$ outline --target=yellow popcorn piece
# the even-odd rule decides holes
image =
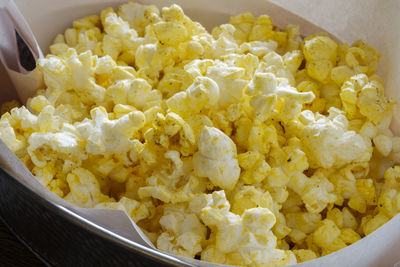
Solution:
[[[358,224],[356,217],[353,215],[349,209],[345,207],[345,208],[342,209],[343,219],[343,226],[346,228],[351,228],[354,230],[357,228]]]
[[[126,38],[126,39],[133,38],[137,37],[137,34],[135,30],[130,28],[128,23],[111,10],[106,10],[102,12],[101,17],[102,22],[104,29],[105,32],[111,36],[121,39]]]
[[[384,174],[384,178],[385,180],[381,190],[382,190],[380,197],[379,195],[378,204],[379,210],[386,214],[390,216],[394,216],[396,214],[400,211],[400,166],[394,166],[394,167],[387,169]]]
[[[15,153],[17,153],[21,150],[26,146],[26,142],[23,136],[19,136],[17,135],[7,119],[4,119],[4,114],[0,122],[0,137],[4,143],[8,146],[9,149]]]
[[[99,26],[100,22],[100,18],[99,16],[95,14],[96,15],[92,15],[79,19],[75,20],[73,23],[73,27],[78,29],[83,28],[89,29],[94,27]]]
[[[321,215],[319,214],[303,212],[298,212],[294,213],[287,213],[286,216],[288,226],[292,228],[298,229],[303,232],[307,234],[308,234],[312,232],[317,228],[318,224],[321,220]]]
[[[366,213],[367,204],[372,205],[376,205],[375,193],[375,189],[374,182],[370,179],[365,179],[369,169],[368,163],[362,163],[360,164],[351,164],[343,168],[337,173],[331,176],[331,181],[335,186],[337,194],[337,200],[340,204],[345,199],[349,199],[348,206],[353,209],[361,213]]]
[[[350,69],[353,73],[353,75],[359,73],[363,73],[369,76],[374,75],[377,69],[377,64],[381,56],[379,52],[375,50],[375,48],[365,43],[360,40],[358,40],[350,46],[348,44],[344,44],[339,47],[339,55],[340,59],[338,64]]]
[[[375,124],[378,124],[383,118],[386,112],[390,111],[392,104],[389,99],[384,96],[384,91],[383,84],[377,79],[368,78],[365,74],[360,74],[351,77],[350,80],[344,83],[341,89],[340,97],[341,97],[344,109],[350,118],[356,118],[361,116],[365,116],[369,120]]]
[[[43,95],[39,95],[31,99],[29,99],[27,105],[34,111],[38,113],[40,113],[43,109],[45,107],[50,104],[49,100],[44,96]]]
[[[225,264],[237,264],[237,261],[247,264],[252,263],[260,265],[270,264],[278,266],[282,264],[291,264],[296,262],[294,255],[290,253],[286,253],[282,250],[276,249],[276,240],[270,230],[276,221],[274,214],[266,208],[255,208],[246,210],[241,216],[229,212],[229,202],[225,199],[225,195],[223,191],[215,191],[212,195],[212,202],[201,210],[200,217],[205,224],[213,229],[216,240],[216,246],[212,245],[206,248],[202,254],[202,259]],[[251,253],[247,248],[251,248]]]
[[[287,33],[287,45],[286,49],[289,51],[295,50],[299,49],[302,41],[302,39],[300,35],[300,29],[299,25],[297,25],[289,24],[285,26],[285,30]]]
[[[211,40],[210,48],[211,47],[209,54],[216,58],[221,58],[234,52],[239,49],[235,39],[234,36],[235,29],[233,25],[227,24],[222,24],[222,25],[215,27],[212,31],[212,36],[215,40]]]
[[[248,81],[244,79],[245,72],[244,68],[234,66],[230,66],[225,63],[220,63],[213,66],[208,67],[206,77],[210,78],[216,82],[220,90],[219,95],[219,106],[224,107],[230,104],[238,102],[242,99],[244,90],[246,85],[247,85]]]
[[[375,187],[372,179],[358,179],[357,178],[356,183],[357,190],[361,196],[366,202],[368,204],[373,204],[375,200]]]
[[[255,19],[253,15],[249,11],[248,13],[244,13],[234,16],[230,17],[229,23],[236,27],[235,31],[234,36],[237,42],[241,44],[242,43],[247,41],[249,35],[252,30]]]
[[[317,255],[311,250],[301,249],[297,249],[299,250],[293,250],[293,252],[295,255],[299,263],[315,259],[316,257],[317,259]]]
[[[137,193],[141,200],[148,197],[152,197],[160,200],[166,203],[181,203],[189,201],[197,194],[204,191],[207,186],[207,180],[193,176],[192,173],[193,167],[191,158],[182,158],[179,152],[171,150],[165,153],[163,158],[157,159],[160,161],[168,160],[170,163],[168,168],[157,168],[153,175],[147,178],[145,186],[139,187]],[[182,177],[186,177],[183,180]]]
[[[147,143],[151,144],[165,148],[169,148],[171,144],[169,139],[175,136],[179,136],[179,140],[178,142],[181,147],[181,152],[186,156],[193,153],[193,147],[196,141],[192,130],[185,120],[177,114],[172,112],[170,112],[165,116],[158,112],[154,118],[153,124],[153,128],[148,129],[144,134]]]
[[[123,19],[129,23],[130,27],[134,28],[137,32],[139,36],[143,36],[145,32],[145,27],[152,22],[152,16],[159,16],[159,11],[157,7],[153,5],[142,5],[138,3],[132,1],[121,5],[118,11],[118,15]]]
[[[241,167],[246,171],[243,171],[241,175],[241,179],[245,184],[249,184],[258,183],[264,180],[271,168],[259,152],[250,152],[250,151],[243,154],[238,155],[238,159],[240,167]]]
[[[337,52],[337,44],[331,39],[327,36],[314,36],[310,38],[306,38],[303,45],[303,51],[306,61],[306,67],[308,75],[313,78],[320,82],[326,83],[329,79],[332,68],[336,62]]]
[[[391,216],[398,213],[400,209],[400,205],[399,203],[400,197],[399,190],[393,189],[392,190],[388,190],[380,196],[379,201],[379,202],[381,209]]]
[[[172,47],[166,46],[161,46],[159,43],[155,44],[151,43],[141,45],[137,48],[135,56],[135,64],[138,68],[140,73],[144,75],[149,77],[153,83],[159,78],[159,73],[162,69],[173,66],[176,55],[176,49]]]
[[[205,126],[202,131],[198,142],[199,150],[194,156],[193,161],[195,173],[201,177],[208,177],[213,184],[227,190],[232,190],[239,178],[240,170],[237,158],[237,154],[236,147],[232,140],[221,131],[214,127],[209,127]]]
[[[181,92],[177,93],[168,99],[166,103],[170,110],[179,114],[183,116],[193,113],[198,113],[204,108],[208,107],[212,107],[218,104],[220,96],[220,89],[215,81],[209,78],[205,77],[196,77],[193,83],[188,87],[186,91]]]
[[[247,89],[248,93],[253,96],[250,103],[254,108],[255,115],[260,119],[264,121],[270,117],[274,109],[277,109],[281,112],[280,115],[282,120],[285,121],[292,120],[298,116],[304,104],[309,103],[314,100],[315,95],[311,92],[299,92],[288,84],[287,80],[280,80],[280,82],[274,74],[270,73],[256,73],[253,79]],[[279,101],[285,101],[282,110],[278,109],[277,105]]]
[[[81,141],[78,136],[73,133],[69,132],[64,130],[56,133],[33,133],[29,138],[27,142],[28,143],[27,152],[29,154],[34,165],[39,167],[43,167],[50,161],[54,161],[57,159],[68,160],[74,165],[79,166],[86,157],[85,153],[83,152],[83,148],[80,144]],[[63,163],[67,164],[68,162]]]
[[[352,69],[347,66],[342,66],[339,66],[332,68],[331,73],[331,80],[335,82],[338,86],[342,86],[344,82],[348,80],[353,76],[355,75],[355,73]]]
[[[65,197],[66,200],[80,207],[88,208],[92,208],[99,203],[104,202],[110,202],[111,198],[101,193],[99,184],[95,177],[92,173],[85,169],[81,168],[78,168],[69,173],[66,179],[70,188],[70,192]]]
[[[269,16],[265,15],[261,15],[255,20],[254,25],[250,33],[249,32],[248,40],[251,41],[256,41],[254,40],[261,41],[267,41],[273,38],[274,31],[273,30],[272,20]]]
[[[102,202],[94,206],[94,208],[99,209],[114,209],[121,210],[125,211],[130,218],[136,223],[150,216],[149,206],[148,204],[150,203],[141,203],[135,200],[126,197],[122,197],[118,202]],[[151,202],[150,205],[152,205]]]
[[[271,196],[269,192],[259,188],[252,186],[242,186],[234,195],[231,201],[232,205],[232,212],[240,215],[246,210],[258,207],[267,208],[272,211],[274,206],[274,201]]]
[[[63,59],[59,58],[55,56],[48,56],[44,59],[38,59],[38,68],[42,71],[44,78],[45,83],[48,87],[60,90],[70,89],[72,85],[70,78],[70,68]]]
[[[336,224],[338,228],[342,228],[344,223],[344,216],[341,210],[337,208],[335,208],[330,210],[329,210],[327,214],[327,219],[331,220],[332,221]]]
[[[50,163],[41,168],[40,168],[36,166],[32,169],[32,172],[42,185],[47,186],[50,184],[55,176],[56,172],[56,170],[54,166],[54,163]]]
[[[374,144],[377,149],[383,156],[387,157],[391,151],[392,149],[392,141],[390,137],[383,135],[377,135],[379,136],[375,136],[373,139]]]
[[[201,114],[197,114],[186,118],[187,125],[188,124],[189,125],[193,132],[195,140],[198,140],[200,136],[201,132],[204,127],[204,126],[213,127],[213,123],[209,117]]]
[[[301,191],[296,191],[302,194],[302,199],[305,204],[306,208],[309,212],[314,213],[320,212],[330,204],[335,202],[336,197],[333,193],[334,186],[327,179],[323,177],[318,177],[318,175],[315,175],[308,180],[310,181],[306,181],[305,188]],[[294,190],[297,188],[293,187],[291,188]]]
[[[353,45],[353,47],[357,47],[363,51],[364,57],[362,58],[363,60],[360,65],[363,67],[363,66],[367,66],[368,68],[367,75],[372,75],[376,73],[378,62],[381,56],[380,52],[376,51],[374,47],[359,40],[360,41],[356,41]]]
[[[164,75],[160,81],[157,87],[157,90],[161,91],[164,97],[169,98],[175,94],[188,88],[193,82],[193,77],[184,70],[182,68],[174,67],[173,68],[169,68],[165,70],[164,71]]]
[[[304,137],[304,143],[305,151],[310,162],[310,166],[328,168],[334,166],[340,167],[347,163],[368,161],[371,157],[372,149],[371,144],[367,142],[358,134],[353,131],[347,131],[348,123],[347,118],[337,109],[331,108],[329,116],[327,117],[319,115],[320,114],[315,115],[311,112],[307,111],[302,112],[300,119],[304,124],[304,128],[300,128],[301,133],[300,136]],[[319,132],[317,136],[309,134],[313,131]],[[332,151],[328,154],[322,151]]]
[[[129,79],[120,80],[108,87],[107,92],[107,96],[109,96],[115,104],[128,104],[133,106],[138,109],[142,110],[146,109],[151,105],[157,105],[161,100],[161,94],[156,90],[152,90],[151,86],[146,80],[139,78],[133,79],[129,78]]]
[[[139,111],[133,111],[126,115],[125,115],[118,119],[114,120],[109,120],[108,115],[104,108],[95,108],[91,110],[91,120],[87,118],[81,122],[76,124],[75,126],[77,130],[86,142],[86,150],[91,154],[114,153],[120,153],[128,151],[130,142],[130,139],[134,133],[136,131],[143,127],[145,122],[145,118],[143,113]]]
[[[379,212],[378,214],[374,216],[363,225],[362,230],[365,235],[367,235],[371,233],[388,221],[389,221],[389,217],[384,213],[383,212]]]
[[[96,58],[92,54],[90,50],[78,55],[75,49],[71,48],[66,53],[65,58],[60,58],[53,56],[49,56],[43,59],[39,59],[38,64],[39,69],[43,72],[45,83],[51,89],[58,91],[58,96],[56,93],[54,101],[59,97],[61,92],[73,89],[79,96],[84,103],[98,103],[104,100],[105,89],[97,84],[94,79],[95,63]]]
[[[339,249],[341,249],[336,246],[340,245],[340,240],[337,245],[336,243],[339,238],[341,232],[339,228],[331,221],[328,219],[326,219],[321,222],[321,225],[317,228],[313,234],[313,240],[317,246],[318,246],[324,250],[333,250],[334,251]],[[345,247],[344,243],[343,244]]]
[[[155,24],[154,24],[153,28],[157,37],[163,45],[164,44],[171,45],[175,45],[179,43],[184,41],[187,37],[187,32],[185,27],[179,24],[172,22],[159,22]]]
[[[193,257],[198,253],[202,251],[202,242],[204,242],[206,235],[206,228],[200,221],[196,215],[185,210],[184,206],[171,206],[173,205],[164,207],[163,215],[160,219],[160,223],[163,231],[157,239],[157,247],[164,251],[178,255],[188,257]]]
[[[354,243],[361,239],[360,235],[352,229],[348,228],[344,228],[346,229],[342,229],[340,234],[339,237],[346,245],[349,245]]]

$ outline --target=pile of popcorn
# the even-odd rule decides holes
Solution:
[[[395,137],[389,128],[392,117],[394,102],[384,96],[383,81],[375,74],[380,55],[373,47],[358,40],[352,45],[337,43],[326,34],[317,34],[302,38],[298,26],[290,24],[280,31],[266,14],[256,18],[248,12],[230,18],[229,23],[214,28],[211,34],[201,25],[187,17],[176,4],[159,11],[155,6],[129,2],[121,6],[118,11],[108,8],[95,15],[76,20],[64,34],[57,35],[47,57],[39,60],[37,66],[43,74],[46,88],[41,90],[23,106],[15,107],[15,102],[3,105],[0,127],[0,137],[46,188],[79,207],[124,210],[160,250],[177,255],[223,264],[249,266],[282,266],[310,260],[344,248],[372,232],[400,212],[400,165],[400,137]]]

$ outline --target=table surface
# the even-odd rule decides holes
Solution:
[[[23,244],[8,230],[0,219],[0,266],[19,267],[27,266],[32,267],[45,267],[45,265]]]

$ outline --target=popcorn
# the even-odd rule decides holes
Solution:
[[[235,31],[234,36],[237,42],[241,44],[241,43],[246,42],[251,31],[255,20],[253,15],[249,12],[247,13],[243,13],[236,16],[234,16],[230,17],[229,23],[236,27]]]
[[[304,41],[303,50],[304,55],[306,60],[306,69],[309,76],[315,79],[320,82],[326,83],[329,79],[332,68],[336,62],[337,52],[337,44],[331,39],[327,36],[312,36]]]
[[[331,108],[329,111],[329,116],[327,117],[318,114],[315,116],[312,112],[306,111],[302,111],[300,119],[304,126],[299,129],[302,133],[298,136],[303,139],[305,150],[310,162],[310,167],[321,167],[325,168],[336,167],[340,167],[347,163],[356,162],[363,162],[368,161],[371,157],[372,149],[371,144],[367,142],[358,134],[353,131],[347,131],[348,122],[345,116],[338,110]],[[328,154],[321,151],[329,151],[332,152]]]
[[[232,212],[236,214],[240,215],[246,210],[258,207],[267,208],[273,211],[274,205],[272,197],[269,192],[257,187],[251,186],[241,186],[234,195],[232,201],[231,199],[232,205]]]
[[[159,22],[155,24],[154,23],[153,29],[155,33],[155,34],[162,44],[173,45],[175,45],[182,42],[186,39],[188,35],[187,31],[185,27],[177,23],[171,22]]]
[[[317,229],[318,225],[321,220],[321,215],[317,213],[299,212],[296,212],[292,213],[287,213],[286,216],[287,224],[290,228],[299,230],[300,231],[305,234],[308,234],[313,232]]]
[[[34,97],[29,101],[28,105],[34,112],[39,113],[41,112],[43,108],[49,105],[50,105],[50,103],[48,99],[44,96],[43,95],[39,95],[35,97]]]
[[[265,160],[264,161],[262,155],[258,152],[254,152],[248,151],[248,152],[238,155],[239,164],[245,171],[242,172],[241,180],[246,184],[258,183],[265,179],[271,168]]]
[[[34,175],[42,185],[47,187],[53,179],[56,173],[56,170],[54,166],[54,163],[51,163],[46,165],[42,168],[40,168],[36,166],[32,169],[32,172]]]
[[[337,173],[331,176],[331,181],[335,186],[336,192],[339,194],[336,195],[337,199],[336,201],[341,202],[345,199],[349,199],[348,206],[353,209],[361,213],[365,213],[368,204],[373,204],[375,200],[375,188],[371,179],[365,179],[368,172],[368,163],[363,163],[361,164],[351,164],[343,168]]]
[[[300,249],[296,250],[293,250],[293,254],[294,253],[296,257],[298,262],[303,262],[315,259],[318,256],[311,250]]]
[[[253,97],[250,103],[254,108],[255,113],[258,118],[264,121],[270,117],[276,106],[279,101],[284,101],[284,105],[282,110],[279,110],[282,112],[281,119],[284,121],[290,120],[296,117],[300,113],[303,104],[311,102],[315,97],[312,92],[299,92],[294,88],[292,87],[284,80],[279,84],[276,76],[271,73],[256,73],[247,90]]]
[[[115,209],[125,211],[130,218],[136,223],[148,217],[149,217],[150,213],[148,206],[152,206],[152,204],[148,202],[149,203],[141,203],[135,200],[126,197],[122,197],[118,202],[102,202],[94,206],[94,208],[99,209]]]
[[[202,250],[202,244],[206,237],[206,228],[195,214],[189,212],[182,206],[166,206],[164,209],[163,215],[160,219],[160,224],[162,227],[163,231],[157,239],[157,247],[164,251],[178,255],[188,257],[193,257]]]
[[[291,253],[286,253],[282,250],[276,249],[276,240],[270,230],[276,221],[273,213],[266,208],[254,208],[246,210],[241,216],[229,212],[229,202],[226,202],[224,191],[215,191],[212,195],[212,202],[201,210],[201,218],[204,223],[212,229],[212,235],[215,235],[216,241],[216,246],[212,245],[206,248],[202,254],[202,259],[224,264],[237,264],[236,260],[242,263],[248,264],[251,262],[258,265],[269,264],[279,265],[289,263],[294,263],[295,259]]]
[[[348,80],[353,76],[355,75],[355,73],[352,69],[347,66],[338,66],[331,69],[331,80],[335,82],[338,86],[342,86],[344,82]]]
[[[192,85],[185,91],[177,93],[171,97],[166,101],[167,105],[170,109],[170,110],[179,114],[185,115],[193,113],[199,113],[203,108],[207,107],[211,107],[216,106],[218,102],[220,97],[220,90],[216,82],[209,78],[205,77],[196,77]]]
[[[312,213],[318,213],[325,209],[327,205],[335,202],[336,198],[333,193],[334,187],[328,180],[328,179],[318,173],[317,173],[310,178],[300,174],[292,177],[289,186],[292,190],[301,195],[302,200],[304,203],[307,210]]]
[[[325,34],[313,35],[302,39],[298,25],[288,25],[280,32],[268,15],[254,16],[250,13],[239,14],[209,33],[203,26],[187,17],[178,5],[163,8],[160,12],[156,6],[127,2],[117,10],[108,7],[98,15],[92,15],[74,21],[72,27],[57,35],[47,57],[38,60],[38,69],[42,72],[46,86],[21,107],[15,101],[3,104],[0,122],[0,138],[16,154],[44,187],[78,207],[122,210],[140,227],[158,249],[173,254],[223,264],[246,266],[282,266],[310,260],[333,252],[352,244],[375,230],[400,212],[400,141],[389,128],[393,113],[393,101],[385,96],[383,82],[376,73],[380,53],[360,40],[351,45],[338,43]]]
[[[193,77],[190,75],[184,70],[180,68],[178,68],[172,67],[165,70],[164,71],[164,75],[162,79],[159,82],[159,83],[156,89],[163,93],[164,97],[169,98],[175,94],[186,89],[187,88],[193,83]]]
[[[128,79],[120,80],[108,87],[107,94],[112,100],[116,104],[128,104],[133,106],[138,109],[142,110],[147,108],[150,104],[155,105],[161,101],[161,94],[156,90],[152,90],[151,87],[146,80],[140,78],[134,79]]]
[[[87,170],[83,168],[78,168],[69,173],[66,179],[70,189],[70,193],[68,193],[65,197],[66,200],[80,207],[87,208],[91,208],[95,207],[98,203],[105,202],[109,202],[113,200],[111,198],[101,193],[99,184],[96,178],[92,173]]]
[[[86,142],[86,148],[89,154],[118,153],[127,152],[130,144],[130,139],[134,132],[138,130],[144,126],[145,118],[142,112],[138,111],[134,111],[116,120],[109,120],[105,109],[100,107],[101,108],[95,108],[91,110],[91,120],[86,119],[75,125],[76,129]]]
[[[20,108],[15,108],[11,110],[11,115],[14,120],[18,123],[21,129],[26,131],[31,130],[37,130],[38,118],[38,117],[34,115],[27,109],[23,106]]]
[[[194,156],[193,161],[195,173],[199,176],[204,176],[209,178],[213,184],[227,190],[232,190],[239,178],[240,170],[237,158],[237,154],[235,145],[231,139],[219,130],[217,128],[205,126],[202,131],[198,143],[199,151]]]
[[[75,159],[78,165],[84,156],[82,149],[79,145],[79,138],[71,133],[65,132],[66,133],[61,132],[57,133],[48,133],[42,134],[38,133],[34,133],[29,137],[27,151],[31,158],[34,164],[39,167],[44,167],[47,163],[47,161],[51,161],[56,159],[51,155],[51,151],[57,154],[59,154],[62,159]]]
[[[324,249],[325,249],[329,250],[332,245],[336,246],[335,242],[337,238],[338,239],[341,232],[340,231],[334,223],[328,219],[325,219],[325,220],[321,222],[321,226],[318,228],[316,230],[313,234],[313,239],[316,245]]]
[[[46,85],[50,88],[57,90],[61,90],[70,89],[72,85],[71,82],[69,73],[70,69],[64,60],[55,56],[48,56],[44,59],[39,59],[38,64],[38,68],[42,71]]]
[[[166,46],[162,46],[159,44],[155,44],[151,43],[149,44],[143,44],[138,47],[136,51],[135,58],[135,63],[141,73],[142,72],[145,76],[147,76],[154,82],[157,78],[158,80],[159,72],[163,69],[174,65],[174,59],[177,55],[176,54],[176,49],[172,47]]]
[[[212,32],[212,36],[213,36],[215,40],[212,40],[210,45],[212,48],[212,52],[211,50],[210,55],[216,58],[221,58],[226,55],[233,53],[238,49],[238,46],[234,38],[234,33],[235,29],[232,25],[228,24],[223,24],[219,26],[214,28]]]
[[[338,64],[344,67],[342,70],[346,69],[347,74],[353,72],[353,75],[359,73],[363,73],[369,76],[374,75],[377,69],[377,64],[380,57],[380,53],[371,46],[365,43],[360,40],[358,40],[350,46],[346,44],[340,45],[338,51],[338,55],[340,59]]]
[[[128,2],[128,3],[121,5],[118,11],[118,15],[123,19],[129,23],[130,27],[134,28],[137,32],[139,36],[143,36],[144,34],[145,27],[151,23],[151,14],[155,16],[159,16],[159,11],[157,7],[153,5],[142,5],[138,3],[132,2]]]
[[[362,230],[365,235],[367,235],[371,233],[388,221],[389,221],[389,217],[384,213],[383,212],[379,212],[376,216],[374,216],[370,219],[363,225]]]
[[[379,204],[379,209],[389,216],[393,216],[400,211],[400,166],[395,166],[395,167],[387,169],[384,174],[385,181],[382,187],[382,191],[380,196],[378,200]]]
[[[26,142],[23,138],[20,137],[18,138],[14,130],[7,119],[3,119],[4,115],[2,118],[0,122],[0,127],[1,131],[0,133],[0,137],[4,143],[8,146],[9,149],[15,153],[16,153],[22,149],[26,146]]]
[[[244,89],[248,82],[247,80],[242,79],[245,73],[243,68],[228,66],[222,62],[217,65],[209,67],[207,70],[206,76],[210,78],[216,82],[218,86],[220,91],[219,96],[219,100],[218,102],[219,106],[223,107],[236,102],[240,102]]]
[[[194,135],[192,130],[189,126],[177,113],[170,112],[165,116],[159,113],[155,116],[153,123],[153,128],[148,129],[144,134],[146,141],[150,144],[167,148],[171,145],[169,139],[179,133],[179,144],[182,146],[181,149],[182,154],[187,155],[192,153],[193,147],[195,143]]]
[[[384,96],[382,83],[377,79],[369,79],[365,74],[360,74],[352,77],[342,85],[340,96],[343,103],[344,109],[350,118],[356,118],[360,116],[365,116],[369,120],[375,124],[378,124],[383,118],[385,112],[390,111],[392,103]]]

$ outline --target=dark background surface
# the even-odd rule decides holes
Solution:
[[[40,260],[26,247],[10,232],[0,219],[0,266],[8,266],[12,267],[19,266],[45,267],[46,265],[42,264]]]

